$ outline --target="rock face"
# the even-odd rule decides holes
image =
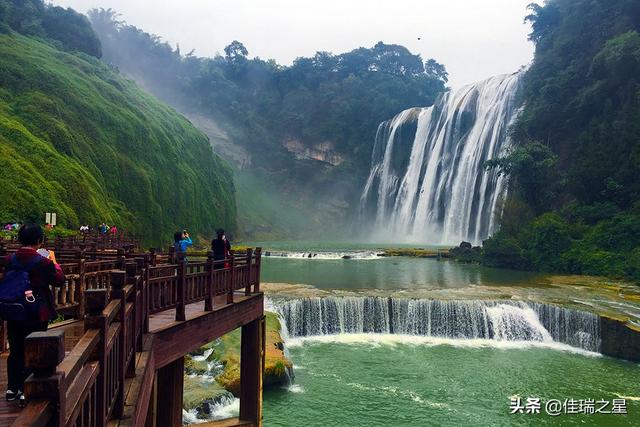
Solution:
[[[465,262],[479,263],[481,260],[482,251],[480,246],[472,246],[470,242],[463,241],[460,245],[449,250],[450,255],[454,258],[460,261]]]
[[[198,351],[185,357],[185,377],[184,410],[195,410],[198,417],[204,419],[209,418],[212,407],[228,400],[234,396],[239,397],[240,391],[240,330],[238,329],[208,344]],[[266,327],[265,362],[263,384],[265,388],[289,384],[293,375],[292,364],[284,352],[284,342],[280,333],[281,329],[279,319],[275,313],[266,312]]]
[[[628,360],[634,362],[640,362],[640,330],[631,326],[624,322],[606,317],[600,317],[601,333],[601,350],[602,354],[613,357]]]
[[[283,144],[284,147],[296,157],[296,159],[311,159],[327,163],[333,166],[337,166],[343,162],[344,158],[336,151],[332,142],[327,141],[308,147],[299,140],[295,139],[287,139]]]

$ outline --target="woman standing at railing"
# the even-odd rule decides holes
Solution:
[[[65,282],[65,278],[61,268],[52,259],[46,258],[37,252],[44,241],[44,233],[41,227],[35,224],[22,225],[18,233],[18,240],[22,246],[15,254],[0,259],[0,266],[4,268],[5,275],[0,284],[3,288],[1,294],[10,297],[11,294],[25,293],[15,301],[0,301],[0,312],[3,318],[7,320],[8,338],[10,349],[10,353],[7,361],[8,383],[6,394],[7,401],[19,400],[22,407],[25,402],[23,393],[24,382],[29,373],[25,368],[24,340],[32,332],[47,330],[48,322],[56,317],[50,286],[61,287]]]
[[[186,260],[186,256],[187,248],[193,245],[193,243],[188,232],[185,229],[181,232],[176,232],[174,235],[174,247],[176,255],[178,261]]]
[[[229,258],[230,253],[231,249],[231,245],[229,241],[226,237],[223,229],[218,229],[216,232],[217,238],[212,240],[211,245],[213,256],[214,261],[222,261]],[[214,263],[214,269],[221,269],[227,267],[222,263]]]

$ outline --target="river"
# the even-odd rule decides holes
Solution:
[[[494,323],[489,332],[464,336],[465,324],[439,336],[422,336],[402,333],[392,326],[369,326],[344,326],[344,314],[336,315],[342,328],[325,328],[306,334],[314,325],[288,332],[286,342],[295,373],[293,384],[286,388],[264,391],[264,418],[266,426],[383,425],[561,425],[584,424],[610,426],[640,425],[640,368],[637,364],[608,357],[557,340],[558,333],[549,322],[530,308],[531,304],[552,303],[556,307],[595,307],[595,311],[635,317],[640,311],[639,306],[619,297],[622,288],[627,294],[633,292],[633,286],[596,278],[561,276],[487,268],[444,260],[378,256],[384,248],[376,245],[300,242],[259,242],[269,256],[263,257],[262,280],[265,284],[272,308],[282,311],[286,304],[299,298],[329,297],[338,301],[342,298],[399,301],[411,301],[415,298],[450,300],[449,304],[480,305]],[[559,412],[571,412],[582,403],[582,408],[590,408],[590,402],[624,400],[627,414],[546,414],[545,403],[555,399],[563,405]],[[509,320],[510,310],[518,316],[540,317],[528,331],[514,320],[515,336],[499,335],[492,315]],[[510,413],[512,400],[526,403],[527,398],[541,399],[540,414]],[[396,322],[399,314],[389,312],[378,317]],[[327,317],[321,320],[305,319],[306,323],[337,321]],[[567,318],[559,329],[576,320]],[[459,322],[461,311],[452,312]],[[287,321],[292,324],[291,312],[287,312]],[[507,314],[495,313],[506,307]],[[307,305],[301,314],[311,311]],[[613,409],[611,402],[604,411]]]

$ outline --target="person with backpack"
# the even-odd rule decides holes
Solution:
[[[176,257],[178,261],[186,260],[186,256],[187,248],[193,244],[192,240],[189,234],[186,230],[182,230],[184,231],[174,233],[174,246]]]
[[[60,287],[66,282],[61,267],[50,259],[44,257],[37,252],[44,241],[44,233],[42,227],[36,224],[28,224],[20,227],[18,234],[18,240],[22,246],[15,254],[0,258],[0,267],[4,267],[4,276],[0,283],[0,317],[7,322],[7,332],[10,350],[7,361],[8,383],[6,394],[6,401],[19,400],[20,405],[24,407],[25,401],[23,393],[25,380],[30,373],[25,368],[24,340],[32,332],[47,330],[48,322],[56,317],[56,313],[50,286]]]

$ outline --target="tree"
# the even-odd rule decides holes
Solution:
[[[49,37],[59,40],[67,50],[77,50],[98,58],[102,56],[102,50],[100,41],[95,33],[92,29],[89,20],[83,15],[78,13],[70,8],[65,9],[61,7],[53,6],[46,9],[42,23],[42,27]]]
[[[237,63],[241,61],[246,61],[248,53],[248,51],[244,45],[240,41],[235,40],[224,48],[225,56],[226,60],[231,63]]]
[[[443,65],[437,62],[435,59],[431,58],[425,62],[424,66],[425,74],[430,77],[444,82],[448,82],[448,73]]]
[[[529,35],[529,39],[535,43],[539,43],[541,39],[548,36],[551,31],[560,21],[560,12],[557,6],[552,1],[543,7],[536,3],[531,3],[526,7],[531,13],[524,18],[525,23],[530,23],[532,27],[532,31]]]

